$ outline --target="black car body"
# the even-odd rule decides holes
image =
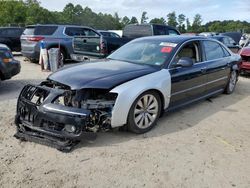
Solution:
[[[239,71],[238,63],[242,60],[240,56],[231,52],[227,47],[218,41],[206,38],[181,36],[177,37],[158,36],[141,38],[132,41],[117,50],[106,59],[93,62],[69,66],[49,76],[46,81],[37,86],[27,85],[22,91],[18,99],[16,120],[17,130],[16,138],[35,141],[49,144],[61,150],[70,150],[74,144],[82,138],[86,132],[93,132],[126,126],[128,130],[137,133],[145,133],[153,127],[162,112],[173,110],[191,103],[217,95],[224,92],[229,94],[234,91]],[[141,127],[141,115],[147,127]],[[137,127],[137,119],[140,123]]]
[[[120,47],[132,40],[136,38],[145,37],[145,36],[166,35],[180,35],[180,33],[176,28],[169,26],[165,25],[153,24],[132,24],[125,26],[125,27],[123,31],[123,36],[120,38],[112,36],[108,36],[100,34],[97,36],[79,36],[74,38],[73,42],[74,54],[71,55],[72,59],[76,60],[77,61],[82,61],[84,60],[89,58],[87,57],[96,58],[102,58],[106,57]]]
[[[24,28],[14,27],[3,27],[1,28],[0,29],[0,43],[3,44],[7,45],[10,49],[12,51],[17,51],[17,52],[21,51],[21,45],[20,38],[24,30]]]
[[[5,80],[9,79],[19,73],[21,68],[20,63],[19,61],[15,60],[14,59],[12,54],[10,50],[6,45],[0,44],[0,80]]]

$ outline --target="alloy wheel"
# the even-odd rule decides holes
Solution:
[[[146,94],[148,95],[145,95],[140,98],[135,106],[134,113],[134,121],[137,127],[141,129],[145,129],[149,127],[154,123],[157,118],[159,110],[159,105],[157,100],[155,96],[150,94]]]

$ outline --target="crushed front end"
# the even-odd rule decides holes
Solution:
[[[32,141],[50,146],[66,152],[71,150],[76,144],[80,142],[85,133],[90,132],[96,132],[101,130],[105,131],[111,129],[111,117],[112,111],[117,95],[104,89],[87,89],[71,90],[70,87],[50,81],[45,81],[38,86],[28,85],[23,88],[18,99],[16,116],[15,121],[17,128],[16,138],[23,140]]]

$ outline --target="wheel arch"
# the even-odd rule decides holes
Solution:
[[[159,94],[162,104],[162,111],[168,107],[170,99],[171,91],[171,77],[168,70],[167,69],[163,69],[161,70],[150,74],[125,83],[120,85],[116,87],[109,92],[114,93],[118,93],[117,98],[114,107],[112,111],[111,124],[112,127],[119,127],[124,125],[127,123],[127,119],[129,112],[130,109],[136,99],[141,95],[146,92],[151,91],[157,92],[157,94]]]
[[[161,106],[161,112],[160,116],[163,114],[164,110],[165,99],[163,94],[160,90],[156,89],[150,89],[148,90],[143,92],[142,94],[146,92],[154,92],[158,94],[160,98]]]

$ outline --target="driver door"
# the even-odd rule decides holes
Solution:
[[[202,56],[201,45],[199,41],[192,41],[184,45],[177,53],[171,63],[169,71],[171,76],[171,95],[169,107],[174,108],[182,106],[191,102],[205,95],[206,70],[206,64],[203,60]],[[176,64],[181,57],[187,57],[193,59],[193,66],[188,67],[184,67],[176,66]]]

